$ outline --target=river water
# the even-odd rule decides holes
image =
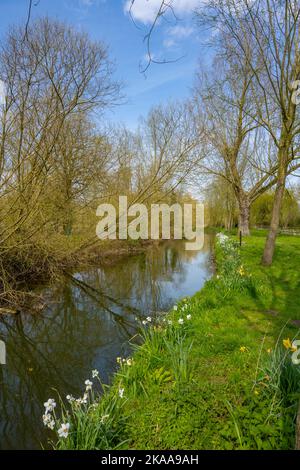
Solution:
[[[212,273],[211,252],[211,239],[206,237],[204,249],[198,252],[185,251],[183,242],[170,242],[148,249],[145,253],[127,258],[109,267],[94,268],[73,275],[76,280],[67,278],[56,286],[44,290],[48,307],[39,315],[20,314],[16,316],[0,316],[0,339],[6,343],[7,355],[7,364],[0,366],[0,449],[39,449],[46,445],[50,436],[42,424],[43,403],[50,397],[56,398],[57,389],[63,398],[69,393],[75,396],[82,396],[85,379],[90,378],[92,369],[98,369],[103,382],[108,383],[117,366],[116,361],[117,356],[127,357],[130,353],[129,340],[134,336],[137,330],[136,316],[141,319],[167,310],[181,298],[192,295],[201,288]]]

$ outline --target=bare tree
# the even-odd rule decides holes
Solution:
[[[144,37],[144,42],[146,45],[147,55],[146,65],[140,65],[140,69],[141,73],[145,73],[149,68],[152,64],[161,64],[174,63],[179,61],[183,57],[178,57],[174,59],[160,59],[156,58],[152,50],[152,42],[155,31],[159,24],[161,19],[165,19],[170,17],[177,22],[178,20],[177,16],[175,12],[176,0],[161,0],[161,2],[157,5],[157,9],[153,19]],[[130,0],[129,14],[135,26],[138,27],[134,18],[134,7],[139,0]]]
[[[105,135],[100,134],[93,121],[87,117],[85,113],[76,113],[71,115],[65,120],[62,131],[55,145],[52,157],[51,168],[47,183],[47,199],[53,201],[55,214],[54,221],[59,220],[62,226],[65,235],[72,235],[74,221],[83,210],[92,205],[96,198],[105,194],[105,187],[107,183],[110,164],[109,144]]]
[[[37,202],[45,187],[53,162],[52,155],[64,128],[64,124],[68,117],[77,113],[89,113],[97,109],[102,109],[114,103],[119,93],[119,85],[111,79],[112,73],[112,65],[108,58],[105,46],[90,41],[86,34],[79,33],[61,23],[47,19],[39,20],[28,27],[27,40],[23,41],[23,27],[13,28],[1,46],[0,55],[0,67],[2,79],[6,84],[7,96],[2,117],[1,145],[0,149],[2,174],[0,196],[5,199],[2,215],[1,237],[3,242],[21,228],[38,210]],[[9,212],[9,224],[4,217]]]
[[[223,38],[221,47],[211,70],[204,76],[198,76],[198,83],[194,91],[194,100],[196,112],[206,123],[206,142],[210,142],[207,148],[207,157],[201,164],[200,170],[203,175],[222,178],[230,185],[238,203],[239,213],[239,229],[243,235],[250,235],[250,208],[254,201],[262,194],[276,184],[277,178],[277,169],[276,150],[265,129],[260,125],[252,92],[254,81],[254,76],[248,66],[246,59],[242,57],[237,61],[235,55],[231,55],[230,44]],[[292,165],[287,172],[291,173],[295,169]]]
[[[299,159],[295,152],[300,131],[299,112],[293,98],[294,91],[291,85],[300,78],[299,34],[300,22],[299,23],[300,5],[299,0],[258,0],[251,2],[244,0],[237,2],[230,0],[215,0],[208,3],[208,7],[198,13],[202,23],[213,25],[219,33],[226,34],[231,38],[232,44],[231,50],[235,50],[237,57],[244,57],[253,76],[255,84],[252,88],[258,116],[257,121],[272,137],[276,150],[276,187],[271,225],[267,239],[262,261],[266,266],[272,263],[280,217],[280,211],[289,167]],[[249,40],[251,45],[251,53],[249,53]]]

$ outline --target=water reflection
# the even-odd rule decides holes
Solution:
[[[34,449],[46,444],[48,435],[41,421],[44,401],[51,396],[56,397],[53,387],[61,392],[63,398],[68,392],[76,396],[81,394],[84,380],[89,377],[92,369],[99,369],[103,381],[108,382],[112,372],[116,367],[116,357],[130,354],[130,347],[128,341],[136,332],[136,316],[147,316],[152,313],[166,310],[178,299],[192,294],[200,289],[211,273],[210,260],[210,241],[207,237],[204,250],[200,252],[186,252],[182,242],[171,243],[150,249],[145,253],[125,260],[112,267],[98,268],[75,274],[45,293],[49,300],[49,308],[39,316],[22,315],[0,318],[0,339],[5,341],[7,349],[7,366],[0,366],[0,449]]]

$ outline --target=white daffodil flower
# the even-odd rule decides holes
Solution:
[[[93,382],[89,381],[91,380],[86,380],[85,383],[86,387],[86,391],[88,391],[92,389]]]
[[[49,400],[48,398],[48,401],[44,403],[45,410],[45,414],[49,414],[48,413],[53,411],[56,406],[56,404],[55,400],[50,398]]]
[[[53,430],[55,426],[55,422],[51,415],[47,414],[44,414],[43,417],[42,416],[44,426],[49,428],[49,429]]]
[[[69,423],[64,423],[60,426],[62,427],[58,430],[58,433],[59,437],[67,438],[69,433],[70,425]]]
[[[103,415],[101,418],[100,423],[103,424],[109,417],[108,413],[107,415]]]
[[[75,399],[72,395],[67,395],[66,398],[69,403],[70,403],[76,400]]]

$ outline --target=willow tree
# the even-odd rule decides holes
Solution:
[[[198,13],[202,23],[209,24],[215,29],[216,36],[226,33],[231,40],[230,55],[234,51],[236,57],[245,59],[249,69],[253,75],[252,98],[256,106],[257,121],[270,135],[276,149],[276,181],[271,223],[262,260],[263,264],[268,265],[272,264],[280,218],[280,211],[288,173],[299,167],[299,158],[297,152],[300,129],[299,111],[296,104],[295,95],[295,83],[300,77],[299,31],[300,27],[300,0],[237,0],[207,0],[205,8]],[[249,42],[252,48],[249,54]]]
[[[201,76],[198,73],[198,81],[194,90],[195,120],[199,115],[201,120],[205,120],[205,130],[207,146],[207,156],[201,164],[200,171],[209,177],[223,178],[225,183],[230,186],[237,200],[239,216],[239,229],[243,235],[250,235],[250,230],[249,226],[251,205],[260,194],[270,188],[275,182],[276,166],[265,135],[257,122],[255,106],[251,93],[254,76],[245,59],[237,60],[234,54],[230,54],[230,41],[224,37],[210,70]],[[259,151],[263,145],[265,152]],[[224,61],[224,51],[226,56]]]

